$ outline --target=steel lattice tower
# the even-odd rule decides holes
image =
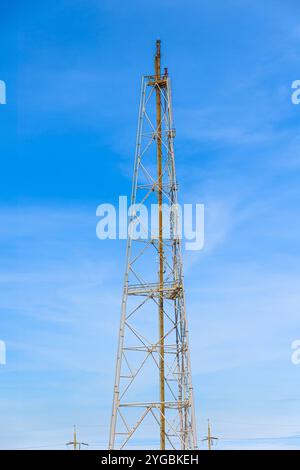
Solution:
[[[177,203],[177,188],[173,141],[175,134],[172,119],[171,87],[167,69],[161,72],[160,40],[156,42],[155,74],[143,77],[142,82],[130,212],[129,217],[129,235],[127,243],[126,264],[122,305],[109,445],[109,449],[122,449],[126,448],[195,449],[197,444],[187,320],[186,315],[181,253],[180,221]],[[148,235],[148,228],[141,223],[143,207],[156,207],[156,228],[149,236],[137,237],[143,232]]]

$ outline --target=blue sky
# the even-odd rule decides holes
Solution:
[[[70,439],[74,422],[79,426],[79,436],[94,448],[107,446],[125,252],[125,242],[96,240],[96,206],[103,202],[115,203],[120,195],[130,193],[131,177],[141,74],[151,73],[155,38],[162,39],[163,61],[172,76],[176,137],[176,158],[181,202],[200,202],[206,205],[206,243],[203,252],[184,254],[187,299],[199,440],[205,436],[207,418],[212,419],[213,433],[220,438],[217,448],[300,448],[300,368],[291,363],[291,342],[300,338],[300,253],[299,249],[300,163],[300,107],[291,104],[291,83],[299,77],[300,6],[298,1],[254,0],[202,1],[154,0],[150,3],[137,1],[55,0],[48,2],[1,2],[0,77],[7,84],[7,105],[0,106],[1,154],[0,193],[0,338],[7,342],[7,365],[0,368],[0,448],[62,448]]]

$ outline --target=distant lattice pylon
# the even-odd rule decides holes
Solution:
[[[75,424],[74,426],[73,441],[67,443],[66,445],[68,446],[72,445],[73,446],[73,450],[81,450],[81,447],[84,446],[88,446],[88,444],[83,442],[79,442],[77,439],[77,432]]]

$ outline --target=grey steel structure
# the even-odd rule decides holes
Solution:
[[[160,41],[156,41],[155,74],[143,77],[142,82],[137,134],[126,259],[126,266],[122,304],[109,444],[110,449],[140,448],[181,449],[196,449],[197,443],[188,332],[185,303],[181,252],[180,219],[177,201],[177,187],[173,141],[175,136],[172,114],[171,86],[167,68],[161,74],[160,61]],[[158,225],[149,232],[149,227],[145,220],[145,206],[152,214]]]

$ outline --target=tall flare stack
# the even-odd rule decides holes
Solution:
[[[156,46],[154,74],[143,77],[142,82],[132,189],[123,294],[109,444],[110,449],[140,448],[181,449],[196,449],[197,444],[187,319],[186,314],[181,252],[181,244],[174,151],[173,143],[175,136],[172,113],[171,84],[167,69],[161,72],[161,44],[158,39]],[[155,214],[156,228],[145,226],[145,207],[148,214]]]

